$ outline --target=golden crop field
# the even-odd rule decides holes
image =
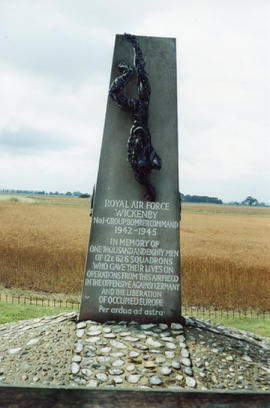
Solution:
[[[184,203],[182,208],[181,237],[182,300],[184,304],[228,308],[251,308],[270,311],[270,208],[256,207],[237,207],[220,205]],[[54,293],[81,293],[85,260],[90,228],[89,199],[44,196],[46,197],[27,197],[23,200],[12,197],[0,201],[0,283],[6,287],[17,287]]]

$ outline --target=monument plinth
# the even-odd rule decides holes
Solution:
[[[180,203],[178,180],[177,96],[176,67],[176,43],[174,38],[146,37],[136,37],[144,57],[145,67],[151,86],[151,99],[147,102],[148,116],[147,127],[151,132],[151,136],[144,140],[144,157],[154,157],[150,150],[154,145],[157,156],[162,158],[162,166],[157,166],[147,175],[155,191],[153,195],[146,194],[151,190],[142,183],[131,162],[127,146],[136,117],[127,110],[120,109],[112,99],[108,98],[107,110],[92,217],[92,221],[86,265],[79,320],[91,319],[96,321],[117,320],[134,320],[142,322],[169,322],[181,320],[180,287],[180,250],[179,237]],[[110,84],[119,76],[119,64],[133,65],[134,50],[124,35],[117,35],[115,45]],[[138,98],[139,68],[121,89],[122,95],[130,100]]]

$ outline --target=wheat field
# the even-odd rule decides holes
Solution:
[[[233,207],[220,205],[183,203],[182,209],[181,230],[180,236],[181,253],[182,302],[187,305],[194,305],[218,308],[252,308],[262,311],[270,311],[270,208]],[[5,287],[16,287],[53,293],[66,293],[70,294],[81,293],[84,267],[90,229],[89,198],[45,197],[27,197],[23,200],[19,199],[0,200],[0,283]]]

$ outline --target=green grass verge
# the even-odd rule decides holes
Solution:
[[[21,320],[26,320],[39,317],[54,315],[66,312],[77,311],[69,307],[51,307],[35,305],[27,304],[11,304],[3,302],[0,302],[0,324],[11,322],[15,322]]]
[[[220,323],[226,326],[233,327],[237,329],[243,330],[254,333],[260,336],[269,337],[270,337],[270,319],[268,318],[262,318],[250,317],[232,318],[228,318],[225,317],[221,318],[211,319],[212,322]]]
[[[225,326],[232,327],[240,330],[244,330],[258,335],[259,336],[270,337],[270,318],[269,313],[266,317],[262,317],[262,315],[245,317],[246,316],[231,316],[233,315],[226,316],[226,314],[217,312],[216,314],[210,315],[199,313],[192,313],[192,317],[200,319],[210,320],[213,323],[219,323]]]

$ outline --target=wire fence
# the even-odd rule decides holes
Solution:
[[[19,304],[32,305],[48,307],[56,307],[66,309],[78,310],[80,305],[79,301],[72,300],[66,299],[68,300],[61,300],[63,299],[41,297],[33,296],[17,295],[1,294],[0,292],[0,302],[4,302],[10,304]]]
[[[219,318],[226,319],[249,318],[270,319],[270,311],[260,311],[252,309],[246,309],[246,310],[239,308],[222,309],[215,307],[204,307],[198,306],[182,305],[182,316],[198,317],[204,319],[215,319]],[[40,306],[49,307],[55,307],[63,309],[71,309],[75,311],[79,311],[80,304],[80,300],[64,299],[45,297],[18,295],[13,295],[0,293],[0,302],[11,304],[19,304]]]
[[[217,318],[226,319],[230,319],[247,318],[270,319],[270,311],[260,311],[253,309],[230,308],[226,309],[217,308],[209,307],[191,306],[187,305],[182,305],[182,315],[186,316],[202,318],[203,319],[219,319]]]

